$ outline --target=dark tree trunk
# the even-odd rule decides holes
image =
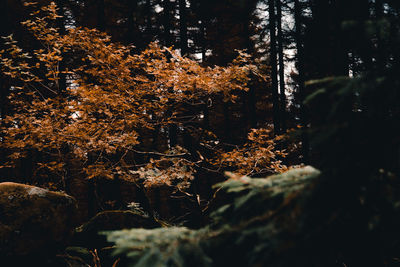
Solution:
[[[203,103],[205,104],[202,104],[202,107],[203,117],[204,115],[203,120],[203,128],[207,130],[209,130],[210,129],[209,114],[208,104],[207,103]]]
[[[0,36],[4,36],[9,35],[11,30],[13,29],[12,25],[9,12],[7,12],[8,8],[8,5],[6,1],[0,1]],[[9,92],[9,81],[8,83],[9,78],[2,74],[0,74],[0,118],[4,118],[7,114],[7,103],[8,101],[7,96]],[[1,120],[1,123],[4,123],[4,120]],[[0,49],[4,48],[0,46]]]
[[[202,62],[205,62],[206,58],[207,43],[206,42],[206,30],[207,24],[206,5],[202,2],[200,1],[197,6],[197,8],[196,12],[198,16],[199,25],[198,23],[200,37],[198,46],[200,47],[202,58]]]
[[[348,20],[344,14],[348,8],[348,2],[342,1],[338,1],[332,4],[335,11],[338,15],[333,16],[333,25],[334,29],[329,38],[334,40],[334,44],[332,49],[334,54],[332,55],[334,64],[333,75],[338,76],[349,76],[349,70],[348,43],[344,34],[343,27],[343,22]],[[360,1],[365,3],[365,1],[363,0]],[[362,9],[362,7],[359,8]]]
[[[146,31],[146,39],[151,40],[152,40],[153,36],[152,16],[152,9],[151,0],[146,0],[146,16],[147,16],[145,21],[146,23],[146,28],[145,33]]]
[[[249,92],[248,91],[249,110],[250,124],[252,128],[257,128],[257,122],[256,105],[256,101],[255,90],[253,85],[250,85]]]
[[[276,29],[275,25],[276,19],[275,13],[274,0],[268,0],[269,8],[269,21],[270,43],[270,57],[272,89],[273,113],[273,117],[274,133],[279,135],[280,131],[280,115],[279,108],[280,110],[279,99],[278,89],[277,72],[277,61],[276,38],[276,32],[275,34]]]
[[[384,14],[383,11],[383,0],[375,0],[375,14],[377,22],[378,22],[376,32],[377,30],[377,49],[376,47],[377,53],[377,64],[378,70],[382,71],[384,69],[386,61],[386,52],[384,47],[382,38],[380,32],[379,25],[379,21],[382,20]]]
[[[97,27],[99,30],[104,32],[106,29],[106,23],[105,8],[105,4],[104,0],[97,0]]]
[[[231,123],[231,116],[229,108],[229,102],[223,102],[223,106],[224,122],[224,131],[225,141],[228,143],[232,143]]]
[[[176,123],[174,121],[173,123],[169,123],[168,128],[168,134],[169,146],[172,147],[176,146],[178,143],[178,127]],[[176,108],[174,99],[169,99],[169,104],[170,106],[167,111],[166,114],[169,118],[172,118],[174,115],[174,109]],[[170,93],[172,89],[173,88],[170,88]]]
[[[168,129],[169,137],[169,143],[170,147],[172,147],[176,146],[178,142],[177,139],[177,131],[178,129],[176,124],[170,124]]]
[[[152,149],[155,151],[159,151],[159,144],[158,146],[159,138],[161,133],[160,132],[160,128],[159,126],[155,126],[152,134]]]
[[[307,124],[308,124],[308,120],[304,104],[305,95],[304,62],[304,54],[302,38],[301,23],[301,16],[302,10],[300,5],[299,0],[295,0],[295,29],[296,27],[295,33],[297,53],[297,58],[298,80],[298,92],[300,107],[300,118],[302,126],[303,126],[301,139],[302,143],[302,147],[303,163],[307,164],[309,161],[309,145],[308,136],[306,132]]]
[[[201,42],[201,46],[202,62],[205,62],[206,56],[206,33],[205,20],[203,19],[201,20],[200,31],[201,36],[200,38]]]
[[[7,110],[8,110],[7,106],[8,106],[7,96],[9,93],[9,89],[8,78],[3,75],[0,75],[0,120],[2,125],[4,122],[3,118],[8,115]]]
[[[136,11],[137,7],[137,0],[132,0],[128,1],[128,9],[129,11],[127,25],[127,35],[126,39],[129,43],[133,43],[135,36],[135,35],[137,32],[135,26],[135,21],[134,12]]]
[[[188,46],[187,27],[186,0],[179,0],[179,12],[180,22],[179,20],[180,26],[180,41],[181,55],[183,56],[187,54],[188,52]]]
[[[65,63],[66,59],[65,58],[65,54],[62,54],[63,59],[59,62],[59,67],[58,65],[59,71],[59,79],[57,83],[58,83],[58,94],[62,100],[62,98],[63,98],[67,88],[66,74],[65,73],[66,68]],[[64,36],[66,32],[65,27],[64,1],[58,0],[57,5],[59,9],[59,15],[64,16],[57,19],[57,26],[59,29],[59,33]]]
[[[277,0],[276,2],[277,12],[277,22],[278,34],[277,38],[278,44],[279,66],[279,86],[280,90],[281,118],[281,125],[282,131],[286,131],[286,102],[284,72],[284,64],[283,45],[282,22],[282,5],[281,0]]]
[[[170,0],[163,0],[163,10],[164,8],[163,17],[164,37],[164,39],[166,46],[170,47],[173,43],[172,44],[171,26],[172,22],[171,21],[171,4]]]

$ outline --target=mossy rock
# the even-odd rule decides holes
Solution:
[[[40,254],[46,252],[50,253],[65,246],[72,234],[75,226],[75,217],[77,208],[75,199],[66,194],[58,192],[54,192],[38,187],[22,184],[8,182],[0,183],[0,255],[7,256],[14,256]]]

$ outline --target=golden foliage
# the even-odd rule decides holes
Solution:
[[[185,101],[198,101],[214,95],[222,95],[225,101],[235,101],[234,90],[248,90],[249,73],[257,73],[255,66],[249,64],[249,56],[240,52],[238,58],[227,67],[204,67],[194,60],[180,56],[178,52],[153,43],[145,50],[139,54],[131,54],[131,47],[111,42],[110,36],[93,29],[81,28],[70,28],[62,35],[56,25],[56,21],[59,17],[55,3],[32,11],[32,18],[22,23],[32,34],[40,45],[39,49],[26,53],[12,36],[3,37],[8,49],[0,51],[1,65],[2,72],[13,80],[9,101],[15,112],[3,119],[1,128],[2,142],[0,146],[10,152],[7,163],[2,166],[12,166],[33,151],[47,155],[37,160],[35,173],[45,169],[49,172],[63,177],[68,162],[72,159],[79,161],[87,178],[106,177],[111,179],[116,176],[134,180],[138,176],[146,179],[145,185],[163,183],[186,186],[193,177],[194,163],[179,156],[158,157],[139,168],[126,163],[125,159],[129,153],[134,153],[141,137],[139,133],[144,129],[153,129],[157,127],[165,127],[176,122],[173,104]],[[276,158],[277,154],[284,157],[284,153],[275,149],[269,133],[261,130],[252,132],[249,136],[251,144],[242,149],[223,154],[221,161],[228,165],[239,164],[241,172],[249,173],[264,168],[280,171],[284,168]],[[63,91],[62,81],[66,81],[67,88]],[[25,4],[36,9],[34,2]]]
[[[286,137],[283,135],[273,137],[270,129],[260,128],[262,129],[253,129],[249,132],[248,137],[249,142],[240,147],[229,152],[221,153],[215,163],[226,168],[233,168],[235,173],[249,176],[262,173],[279,173],[288,170],[287,166],[283,165],[281,159],[285,158],[287,154],[284,150],[280,150],[276,148],[276,144]]]

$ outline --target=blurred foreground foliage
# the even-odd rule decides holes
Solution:
[[[305,103],[309,107],[311,126],[309,131],[311,146],[318,157],[317,165],[324,170],[339,172],[362,172],[369,174],[381,169],[392,171],[399,171],[400,140],[398,127],[400,123],[400,108],[399,104],[400,98],[400,81],[398,73],[398,66],[393,66],[383,72],[370,72],[356,78],[342,77],[333,77],[307,82],[308,90],[313,92],[306,98]]]
[[[231,179],[218,185],[217,199],[220,205],[211,212],[209,225],[198,230],[193,230],[183,227],[159,228],[150,230],[144,229],[133,229],[110,232],[106,233],[109,241],[115,243],[115,255],[122,258],[122,262],[128,266],[337,266],[342,263],[351,266],[395,266],[400,246],[398,225],[400,216],[399,186],[393,174],[383,173],[377,176],[366,177],[368,188],[360,184],[356,195],[351,199],[336,190],[340,187],[331,188],[333,177],[328,177],[311,167],[304,167],[265,178],[251,178],[244,176],[238,179]],[[335,179],[339,184],[341,179]],[[348,185],[340,184],[343,188]]]
[[[294,231],[293,235],[286,237],[289,239],[301,234],[301,224],[298,224],[296,218],[300,219],[305,213],[301,212],[303,202],[307,202],[310,198],[311,189],[318,182],[319,172],[310,166],[305,168],[292,170],[280,175],[271,176],[267,179],[254,179],[244,176],[237,180],[233,179],[216,185],[220,190],[219,199],[223,205],[215,209],[211,214],[212,223],[206,227],[198,230],[192,230],[182,227],[161,228],[149,230],[145,229],[136,229],[107,232],[108,240],[115,243],[116,247],[115,254],[131,259],[130,266],[252,266],[268,262],[270,256],[282,250],[290,250],[295,244],[287,246],[286,240],[281,239],[280,236],[290,229]],[[291,213],[283,214],[280,210],[291,207]]]

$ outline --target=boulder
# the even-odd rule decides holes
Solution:
[[[33,186],[9,182],[0,183],[0,255],[5,256],[19,256],[41,254],[46,251],[50,253],[64,246],[73,233],[75,217],[77,208],[75,199],[67,194],[56,192]]]

